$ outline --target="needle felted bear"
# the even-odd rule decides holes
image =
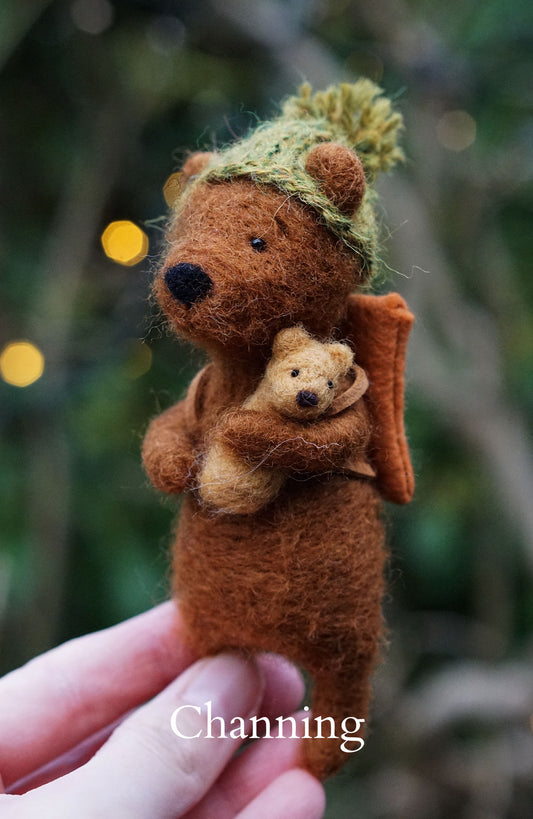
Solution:
[[[391,168],[402,156],[396,141],[402,122],[378,87],[366,79],[312,95],[309,85],[284,103],[279,116],[217,153],[193,154],[183,167],[180,193],[173,207],[166,252],[154,283],[153,292],[173,331],[204,349],[211,361],[194,379],[185,398],[152,421],[143,444],[144,466],[154,486],[169,494],[185,493],[173,551],[173,582],[189,641],[200,655],[228,650],[280,652],[307,670],[313,679],[312,714],[335,719],[335,736],[311,737],[302,743],[302,764],[320,778],[334,773],[346,759],[339,738],[343,719],[367,717],[371,677],[382,637],[381,602],[386,551],[381,516],[383,498],[405,504],[412,496],[413,479],[403,427],[403,363],[412,316],[396,293],[378,297],[361,292],[377,265],[376,173]],[[352,348],[371,385],[363,397],[315,423],[241,406],[261,382],[277,333],[298,324],[319,341],[345,340]],[[211,442],[218,441],[252,466],[282,471],[286,478],[275,500],[252,514],[213,514],[202,505],[197,491],[203,458]]]
[[[243,409],[274,414],[274,421],[279,413],[283,416],[304,421],[315,421],[332,408],[341,379],[347,377],[351,368],[354,375],[352,350],[347,345],[339,343],[322,343],[314,340],[301,326],[282,330],[275,337],[272,348],[272,356],[268,363],[264,375],[255,391],[242,405]],[[208,448],[204,463],[198,478],[198,490],[202,503],[208,507],[221,512],[239,514],[250,514],[258,511],[277,496],[286,478],[283,471],[258,465],[253,467],[231,447],[215,438]],[[366,390],[368,382],[363,371],[357,367],[358,399]]]

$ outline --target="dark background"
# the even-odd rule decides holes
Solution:
[[[64,639],[117,622],[166,598],[169,529],[175,506],[150,489],[140,466],[139,447],[149,418],[178,398],[202,359],[166,335],[148,300],[150,272],[156,261],[166,209],[161,187],[188,150],[223,143],[275,111],[275,103],[307,78],[317,88],[366,74],[394,96],[405,117],[407,164],[380,184],[389,236],[386,274],[379,287],[400,290],[418,316],[409,355],[407,421],[418,483],[415,500],[406,508],[389,508],[391,557],[387,614],[390,631],[386,660],[376,674],[374,716],[366,748],[328,788],[330,819],[529,818],[533,793],[533,464],[529,445],[533,415],[532,140],[533,12],[530,0],[450,0],[446,4],[413,0],[243,0],[135,0],[7,1],[0,8],[0,198],[2,211],[0,349],[13,340],[29,339],[43,351],[47,363],[41,379],[22,390],[0,380],[0,669],[4,672]],[[131,268],[106,258],[99,239],[108,222],[126,218],[144,227],[150,238],[149,257]],[[153,353],[152,367],[143,374],[142,339]]]

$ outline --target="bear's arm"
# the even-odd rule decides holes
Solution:
[[[361,400],[337,415],[326,416],[314,422],[306,423],[282,417],[277,414],[246,410],[235,410],[225,416],[217,427],[216,438],[229,446],[254,465],[260,464],[270,467],[290,469],[300,472],[326,472],[341,468],[348,458],[355,456],[364,456],[370,439],[371,425],[365,402]]]
[[[166,493],[179,493],[193,486],[194,474],[194,468],[196,461],[195,453],[186,422],[189,411],[186,402],[182,401],[173,406],[152,421],[145,436],[142,448],[142,456],[145,470],[153,485],[158,489]]]

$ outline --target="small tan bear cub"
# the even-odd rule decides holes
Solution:
[[[320,342],[311,337],[302,327],[292,327],[279,332],[274,339],[271,357],[263,377],[254,393],[247,398],[241,408],[263,412],[273,412],[305,423],[317,421],[331,407],[343,378],[347,376],[354,363],[352,350],[345,344],[334,342]],[[198,491],[203,504],[210,509],[229,514],[253,514],[275,499],[286,479],[286,474],[282,470],[258,466],[253,467],[224,443],[215,440],[208,449],[200,475]]]

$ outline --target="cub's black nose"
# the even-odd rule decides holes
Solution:
[[[302,390],[297,394],[296,399],[297,404],[302,407],[316,407],[319,402],[318,396],[314,393],[309,391]]]
[[[206,297],[213,287],[213,283],[210,277],[200,266],[188,263],[181,263],[169,268],[165,273],[164,276],[167,287],[173,297],[184,304],[188,307]]]

